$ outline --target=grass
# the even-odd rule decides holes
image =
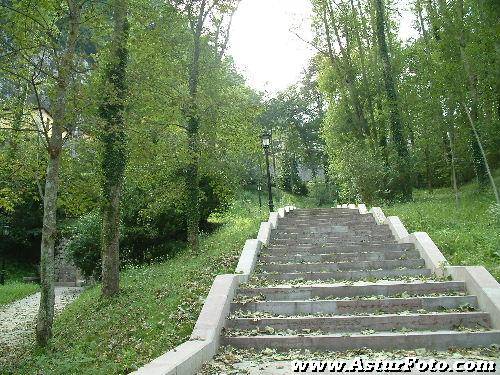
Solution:
[[[31,276],[35,274],[35,271],[32,266],[17,262],[8,259],[6,262],[5,275],[6,282],[5,285],[0,285],[0,306],[10,303],[23,298],[36,292],[39,290],[39,285],[32,283],[25,283],[21,281],[24,276]]]
[[[500,281],[500,208],[496,204],[490,187],[486,190],[480,190],[475,182],[460,188],[460,205],[456,207],[454,192],[450,189],[438,189],[431,192],[422,190],[414,192],[414,202],[400,203],[383,207],[385,214],[399,216],[405,225],[409,232],[422,231],[427,232],[443,253],[451,265],[484,265],[496,279]],[[495,176],[496,184],[500,187],[500,169]]]
[[[30,283],[25,283],[17,281],[11,281],[13,282],[8,282],[4,285],[0,285],[0,306],[5,305],[30,295],[38,291],[40,287],[36,284]]]
[[[216,275],[234,272],[241,250],[246,239],[255,238],[261,221],[267,218],[267,211],[260,212],[255,194],[246,193],[225,213],[214,216],[214,220],[225,223],[215,233],[201,237],[199,253],[193,254],[185,249],[172,258],[162,263],[129,268],[121,272],[121,293],[115,298],[107,300],[100,298],[100,285],[88,289],[57,318],[54,325],[54,338],[49,348],[42,350],[31,347],[18,348],[14,351],[0,348],[0,373],[31,374],[35,373],[52,374],[120,374],[130,372],[183,342],[189,338],[206,296]]]

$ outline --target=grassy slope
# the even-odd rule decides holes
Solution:
[[[225,214],[217,218],[226,224],[213,234],[202,238],[200,253],[194,255],[185,250],[172,259],[164,263],[128,269],[121,274],[122,291],[118,297],[111,300],[102,300],[99,295],[101,289],[97,286],[86,291],[57,318],[54,328],[54,339],[50,348],[45,351],[37,351],[27,347],[24,353],[17,351],[14,358],[12,353],[2,353],[0,348],[0,358],[7,354],[11,357],[3,363],[5,372],[10,371],[23,374],[43,373],[48,374],[110,374],[127,373],[186,340],[189,336],[203,304],[202,296],[206,296],[216,275],[233,272],[245,240],[256,236],[260,221],[268,216],[266,211],[259,212],[255,195],[247,194]],[[0,374],[2,364],[0,359]]]
[[[484,265],[494,277],[500,280],[500,213],[497,208],[495,213],[494,197],[490,189],[480,192],[476,184],[472,183],[460,188],[461,197],[460,206],[456,207],[453,191],[449,189],[439,189],[432,192],[424,191],[415,191],[413,202],[388,206],[384,207],[385,214],[399,216],[410,233],[416,231],[424,231],[428,233],[452,265]],[[495,181],[500,187],[500,170],[497,170]]]
[[[0,285],[0,306],[25,297],[39,290],[38,284],[28,283],[23,283],[21,279],[25,276],[31,276],[35,274],[35,271],[32,266],[27,265],[16,262],[8,261],[6,263],[6,285]]]
[[[9,281],[4,285],[0,285],[0,306],[7,304],[30,295],[38,291],[40,287],[36,284],[30,283],[26,283],[15,281]]]

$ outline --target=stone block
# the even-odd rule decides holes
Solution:
[[[385,215],[380,207],[374,207],[368,212],[372,214],[376,222],[380,225],[384,223],[386,219]]]
[[[481,310],[490,313],[492,325],[493,328],[500,329],[500,285],[490,273],[483,266],[449,266],[445,268],[445,275],[451,275],[454,280],[465,282],[468,292],[477,296],[478,304]]]
[[[199,340],[216,341],[218,340],[226,318],[229,313],[230,308],[230,304],[233,298],[240,279],[231,274],[229,275],[220,275],[216,277],[204,304],[191,336],[191,340]]]
[[[424,260],[427,268],[431,269],[432,272],[438,276],[444,276],[444,268],[447,264],[447,260],[426,232],[415,232],[408,236],[403,242],[409,243],[413,243],[416,249],[420,252],[421,256]]]
[[[402,243],[406,241],[409,234],[405,227],[399,218],[400,217],[393,216],[386,218],[385,222],[389,227],[394,237],[398,243]]]
[[[272,229],[276,229],[278,225],[278,213],[276,212],[272,212],[271,214],[270,212],[269,221],[268,221],[271,225]]]
[[[271,224],[268,222],[262,222],[257,237],[257,238],[262,244],[267,246],[269,242],[271,234]]]
[[[151,362],[130,374],[139,375],[190,375],[196,373],[201,367],[203,363],[203,353],[207,350],[208,342],[203,340],[198,340],[194,341],[188,341],[178,346],[174,349],[155,359]]]
[[[279,218],[284,218],[285,216],[285,210],[284,208],[280,208],[279,210],[278,208],[278,214]]]
[[[368,212],[368,211],[365,204],[359,204],[358,207],[359,213],[362,214],[367,214]]]
[[[252,239],[246,241],[235,272],[243,276],[247,276],[246,279],[248,279],[248,276],[253,272],[261,246],[261,242],[256,239]]]

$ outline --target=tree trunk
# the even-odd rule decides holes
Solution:
[[[425,150],[424,154],[425,154],[426,174],[427,188],[431,193],[433,189],[432,182],[432,173],[431,160],[429,146],[427,142],[426,142],[425,146]]]
[[[62,132],[66,121],[67,93],[73,71],[74,58],[81,16],[81,6],[73,0],[68,0],[68,9],[69,26],[67,46],[58,64],[58,73],[56,89],[56,99],[54,103],[53,123],[51,127],[51,134],[47,146],[49,156],[43,201],[44,205],[43,226],[42,231],[40,264],[41,294],[36,326],[36,340],[38,345],[46,346],[52,335],[52,327],[54,312],[54,249],[57,230],[57,204],[60,162],[63,143]]]
[[[119,292],[119,237],[121,184],[112,184],[106,194],[103,210],[102,227],[102,294],[109,297],[115,295]]]
[[[426,10],[430,20],[431,30],[435,41],[439,42],[441,39],[440,32],[439,17],[436,10],[434,5],[431,0],[427,0],[426,5]]]
[[[456,163],[454,151],[454,134],[451,132],[447,132],[447,136],[449,143],[449,151],[451,159],[451,173],[452,185],[454,190],[456,207],[459,208],[459,201],[460,197],[459,194],[457,178],[456,171]]]
[[[41,295],[36,327],[36,340],[39,345],[45,346],[52,336],[52,328],[54,312],[55,295],[54,286],[54,249],[57,230],[56,226],[57,222],[57,202],[59,178],[60,158],[60,152],[49,156],[47,169],[44,198],[44,207],[41,249],[40,267]]]
[[[200,213],[199,200],[199,174],[198,137],[199,120],[196,118],[191,118],[188,123],[188,147],[190,155],[190,160],[187,169],[187,174],[186,178],[188,193],[187,228],[188,232],[188,241],[192,252],[197,252],[199,244],[198,242],[199,230]]]
[[[103,186],[103,205],[101,249],[102,255],[102,294],[109,297],[115,295],[119,292],[119,266],[120,210],[121,194],[126,164],[126,139],[124,115],[125,106],[124,102],[127,94],[126,83],[126,69],[128,54],[127,45],[128,35],[127,4],[125,0],[114,0],[114,29],[111,44],[110,60],[105,71],[105,82],[104,86],[105,94],[100,109],[100,115],[105,121],[105,128],[102,136],[103,148],[103,156],[102,165],[104,177]]]
[[[467,85],[470,97],[471,105],[470,112],[467,113],[475,125],[478,121],[479,116],[479,96],[477,86],[477,79],[476,75],[473,71],[468,59],[465,49],[466,48],[465,33],[463,21],[464,17],[464,5],[463,0],[458,1],[458,14],[460,22],[459,39],[459,44],[460,54],[467,78]],[[478,139],[472,130],[469,138],[472,150],[472,156],[474,168],[477,176],[479,185],[484,188],[488,183],[488,172],[481,153],[481,146],[478,142]]]
[[[356,85],[356,72],[350,56],[350,52],[345,48],[341,39],[333,10],[328,4],[324,7],[323,20],[328,48],[328,52],[332,65],[339,73],[339,75],[343,75],[348,91],[357,124],[357,129],[360,135],[363,136],[367,135],[369,131],[368,126],[359,95],[359,91]],[[342,62],[335,56],[332,43],[332,38],[328,21],[328,13],[332,24],[333,30],[344,61]]]
[[[480,150],[481,156],[482,156],[486,171],[491,184],[492,189],[494,193],[497,204],[500,205],[500,197],[499,192],[492,174],[489,165],[486,154],[483,147],[472,116],[465,103],[463,104],[473,132]]]
[[[199,202],[200,195],[199,182],[199,155],[198,136],[200,124],[199,113],[199,109],[197,103],[197,98],[199,79],[199,75],[201,47],[201,39],[205,14],[206,0],[201,0],[200,8],[195,28],[193,31],[193,52],[192,61],[189,67],[189,82],[190,104],[187,113],[187,125],[188,147],[190,158],[186,173],[187,197],[188,202],[187,217],[187,227],[188,241],[192,252],[197,252],[199,244],[198,242],[199,232],[200,211]]]
[[[377,37],[379,46],[379,51],[383,64],[385,89],[390,111],[390,121],[392,137],[398,157],[398,163],[397,167],[399,176],[398,189],[403,199],[410,200],[412,196],[411,169],[409,153],[403,130],[403,125],[399,106],[399,102],[394,79],[394,75],[389,56],[385,34],[385,17],[383,0],[375,0]]]

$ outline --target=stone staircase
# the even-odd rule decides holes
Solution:
[[[269,247],[262,249],[254,275],[247,284],[243,284],[238,290],[223,332],[222,344],[240,348],[272,348],[281,350],[298,349],[341,351],[365,348],[376,350],[411,349],[422,348],[444,350],[454,347],[474,347],[500,344],[500,331],[491,330],[490,314],[479,311],[476,297],[467,293],[464,283],[436,278],[429,270],[412,244],[397,244],[388,226],[378,225],[371,214],[361,214],[356,210],[344,208],[326,209],[296,210],[279,221],[277,229],[273,230]]]

